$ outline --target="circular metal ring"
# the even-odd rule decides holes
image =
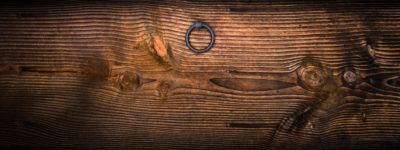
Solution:
[[[193,51],[194,52],[199,53],[203,53],[208,51],[214,45],[215,39],[215,35],[213,30],[207,25],[201,22],[196,22],[194,25],[190,26],[186,33],[185,38],[186,43],[187,47]],[[190,42],[189,39],[189,37],[193,29],[199,29],[201,28],[206,28],[210,34],[211,36],[211,40],[209,44],[206,48],[199,50],[193,47]]]

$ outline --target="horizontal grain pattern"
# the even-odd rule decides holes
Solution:
[[[398,3],[378,2],[373,3],[336,1],[330,5],[317,2],[214,2],[206,1],[106,2],[67,1],[63,2],[32,2],[32,8],[24,7],[20,4],[11,2],[1,6],[0,25],[0,60],[0,86],[1,96],[0,119],[5,121],[0,123],[1,145],[54,146],[85,148],[114,148],[122,147],[140,149],[316,149],[321,145],[373,149],[380,146],[371,141],[384,141],[398,146],[399,98],[396,79],[399,60],[397,24],[399,13]],[[202,20],[213,28],[217,36],[215,46],[207,53],[195,54],[186,47],[184,39],[185,30],[197,20]],[[297,71],[302,69],[308,61],[318,62],[324,68],[333,72],[328,75],[332,89],[325,87],[318,88],[326,91],[306,87]],[[266,80],[261,84],[252,85],[259,91],[245,91],[246,87],[230,87],[223,83],[218,85],[210,81],[214,78],[229,79],[233,82],[244,83],[249,79]],[[124,77],[126,72],[134,72],[143,83],[130,90],[123,90],[115,79]],[[209,44],[208,32],[191,34],[192,44],[200,47]],[[345,69],[352,69],[360,76],[355,85],[349,85],[342,77]],[[294,86],[277,89],[256,86],[270,86],[274,82],[290,81]],[[162,57],[153,40],[161,36],[161,47],[166,47],[167,55]],[[92,70],[105,69],[106,75]],[[144,80],[155,80],[148,83]]]

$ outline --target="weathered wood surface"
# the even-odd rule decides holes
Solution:
[[[0,147],[126,148],[141,149],[318,149],[336,148],[357,149],[399,149],[400,142],[400,4],[392,2],[377,2],[371,3],[342,1],[322,2],[314,1],[298,2],[294,1],[246,2],[200,2],[196,1],[124,2],[99,1],[47,2],[38,2],[1,3],[0,7]],[[185,46],[184,35],[188,27],[198,20],[205,22],[213,28],[216,34],[216,45],[208,52],[199,55],[192,52]],[[192,43],[198,47],[207,45],[209,40],[208,33],[204,31],[195,31],[191,37]]]

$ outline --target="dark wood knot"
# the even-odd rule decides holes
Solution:
[[[345,73],[344,71],[343,77],[345,81],[349,83],[353,83],[353,82],[357,81],[357,75],[352,71],[346,71]]]
[[[163,99],[167,99],[168,93],[171,86],[169,83],[165,82],[161,82],[158,86],[157,90],[158,92],[158,96],[162,98]]]
[[[116,80],[116,83],[120,90],[123,91],[133,91],[140,86],[140,78],[136,73],[129,71],[125,71],[125,72],[118,74],[118,76]]]

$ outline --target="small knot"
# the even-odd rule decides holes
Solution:
[[[159,96],[163,99],[167,99],[168,94],[170,86],[171,85],[165,82],[161,82],[158,87],[157,89]]]
[[[349,71],[345,71],[343,75],[343,78],[345,82],[349,84],[354,84],[357,80],[358,82],[358,77],[353,71],[347,70]]]

